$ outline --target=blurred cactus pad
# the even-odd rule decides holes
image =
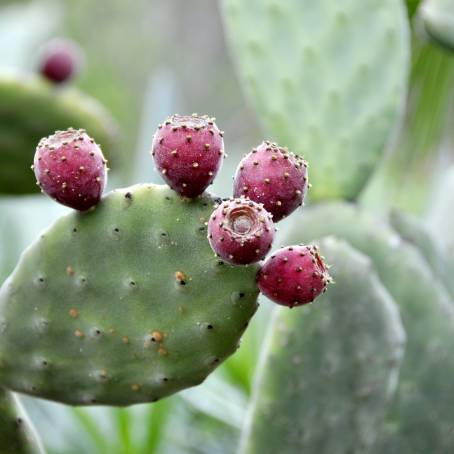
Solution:
[[[56,87],[37,76],[12,74],[0,74],[0,157],[2,163],[0,167],[0,194],[25,194],[40,191],[33,178],[30,170],[36,146],[41,138],[47,136],[60,129],[66,129],[69,125],[78,128],[85,128],[101,145],[105,154],[108,159],[114,158],[113,154],[116,129],[115,125],[110,115],[97,101],[73,88],[63,87]]]
[[[454,51],[454,0],[425,0],[421,6],[421,14],[426,31],[433,40],[450,51]]]
[[[276,308],[267,337],[267,344],[263,350],[240,452],[246,454],[302,453],[362,453],[367,451],[379,435],[389,402],[396,388],[399,365],[403,355],[405,336],[396,304],[379,279],[370,259],[357,251],[347,243],[331,237],[320,242],[320,246],[332,268],[333,277],[336,283],[314,304],[291,311],[285,308]]]
[[[405,100],[410,50],[407,12],[404,3],[394,0],[290,0],[286,2],[254,0],[246,2],[239,0],[224,0],[225,24],[233,57],[250,100],[270,139],[305,157],[311,164],[310,176],[313,187],[310,193],[311,201],[330,198],[355,199],[368,180],[376,165],[384,153],[390,138],[394,132]]]
[[[232,267],[216,258],[207,242],[206,224],[216,199],[206,194],[192,201],[182,199],[166,186],[138,185],[111,193],[91,212],[65,215],[38,238],[23,255],[16,269],[0,290],[0,383],[11,389],[70,404],[81,405],[99,404],[122,405],[153,401],[187,387],[197,385],[227,357],[236,351],[241,336],[257,307],[258,290],[255,281],[258,266]]]
[[[452,356],[454,345],[453,301],[440,276],[436,274],[430,264],[437,251],[428,249],[435,241],[425,242],[423,248],[417,245],[424,229],[413,227],[407,222],[406,228],[401,221],[399,228],[404,234],[404,240],[387,221],[355,205],[330,202],[311,207],[288,229],[286,239],[291,242],[306,241],[325,235],[332,234],[347,241],[356,249],[370,257],[381,282],[398,305],[407,340],[404,359],[399,372],[399,381],[395,397],[388,410],[384,428],[371,451],[378,454],[450,453],[454,444],[454,413],[452,409],[451,378],[454,373],[454,362]],[[392,217],[396,225],[396,213]]]

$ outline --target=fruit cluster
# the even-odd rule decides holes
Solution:
[[[264,259],[271,250],[276,231],[275,224],[295,211],[297,207],[302,205],[308,188],[308,165],[305,160],[277,144],[265,141],[242,159],[235,174],[233,197],[217,204],[208,222],[208,240],[214,252],[224,261],[234,265],[247,265]],[[183,197],[194,198],[199,197],[213,181],[221,167],[225,156],[223,134],[211,117],[194,115],[188,116],[174,115],[159,125],[153,140],[152,153],[157,169],[171,188]],[[38,143],[33,166],[38,183],[42,190],[57,201],[72,208],[83,211],[92,208],[100,201],[107,179],[106,161],[99,146],[84,131],[71,129],[60,131]],[[276,303],[291,307],[310,303],[325,290],[330,278],[327,268],[316,246],[296,245],[279,249],[265,261],[256,279],[260,291]]]

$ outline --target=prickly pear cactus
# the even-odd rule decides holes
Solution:
[[[240,337],[257,307],[256,266],[233,267],[217,260],[207,241],[206,225],[216,200],[207,193],[192,201],[182,199],[166,186],[138,185],[110,193],[92,212],[72,213],[61,218],[38,238],[24,253],[16,269],[0,290],[0,384],[13,390],[70,404],[81,405],[97,404],[122,405],[153,401],[187,387],[199,384],[216,366],[237,349]]]
[[[438,241],[431,231],[421,220],[414,216],[396,209],[392,209],[389,218],[392,227],[401,237],[405,241],[415,246],[421,253],[431,267],[435,278],[440,280],[454,299],[454,282],[452,278],[452,269],[450,269],[448,257],[449,255],[448,251],[444,251],[441,242]]]
[[[437,43],[449,50],[454,51],[454,0],[425,0],[420,9],[425,29],[431,38]]]
[[[17,399],[12,393],[0,388],[0,452],[3,454],[43,454],[41,444],[33,428],[27,418]]]
[[[305,214],[295,221],[287,233],[286,242],[308,241],[321,235],[334,234],[346,240],[361,252],[370,256],[381,280],[398,305],[407,337],[405,356],[401,366],[396,397],[388,413],[385,429],[375,445],[374,452],[378,454],[450,453],[454,444],[454,416],[451,378],[454,374],[454,360],[452,354],[454,347],[454,334],[453,305],[447,291],[434,274],[422,253],[409,243],[404,241],[382,220],[360,208],[348,204],[331,203],[307,208]]]
[[[70,126],[84,128],[101,144],[107,158],[111,158],[115,128],[112,120],[102,106],[92,99],[74,89],[58,89],[45,81],[33,76],[17,75],[0,75],[0,194],[22,194],[40,191],[31,177],[30,166],[32,162],[36,146],[42,136],[47,136],[59,129],[65,129]]]
[[[310,193],[311,199],[341,198],[354,199],[364,186],[381,156],[398,119],[406,92],[409,52],[408,22],[405,5],[399,0],[290,0],[285,2],[254,0],[224,0],[225,24],[232,51],[247,92],[270,138],[317,164],[309,170],[313,187]]]
[[[454,272],[454,212],[452,209],[454,202],[454,167],[451,166],[441,180],[439,187],[434,196],[430,204],[431,208],[428,219],[429,227],[441,244],[442,249],[445,253],[445,274],[449,280],[449,287],[451,290],[454,298]]]
[[[313,305],[290,311],[286,308],[276,308],[268,334],[268,345],[264,350],[257,376],[257,381],[240,452],[244,454],[306,453],[364,453],[377,437],[391,396],[395,390],[399,365],[403,352],[405,336],[396,305],[379,280],[369,258],[359,253],[346,243],[331,237],[322,242],[321,247],[327,257],[336,284]]]

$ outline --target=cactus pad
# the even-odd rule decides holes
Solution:
[[[326,203],[307,209],[304,215],[295,220],[286,239],[291,242],[308,241],[321,235],[333,234],[344,239],[372,259],[381,280],[398,305],[407,337],[405,356],[400,369],[399,384],[393,404],[390,408],[384,430],[379,439],[373,452],[379,454],[450,453],[454,444],[454,417],[451,378],[454,374],[454,362],[452,354],[454,343],[453,305],[448,293],[419,250],[409,243],[403,241],[384,221],[363,209],[348,204],[336,203]]]
[[[39,440],[34,430],[22,409],[17,399],[12,393],[0,388],[0,452],[3,454],[41,454],[43,451]]]
[[[264,350],[242,446],[243,454],[306,453],[363,453],[372,444],[378,433],[397,380],[398,366],[402,356],[405,337],[396,305],[378,279],[369,259],[344,242],[330,237],[322,242],[321,247],[331,264],[335,285],[313,305],[292,310],[277,308],[268,335],[268,346]]]
[[[99,103],[74,89],[64,88],[56,88],[49,83],[37,77],[13,75],[0,75],[0,194],[25,194],[39,191],[30,169],[37,144],[43,136],[47,136],[57,130],[71,127],[87,129],[88,133],[100,143],[107,158],[112,158],[112,146],[115,129],[112,119]]]
[[[420,9],[425,29],[429,35],[434,41],[452,52],[454,51],[454,0],[425,0]]]
[[[24,253],[17,267],[0,291],[0,383],[13,390],[75,405],[94,404],[123,405],[153,401],[187,387],[199,384],[219,363],[236,350],[240,337],[257,307],[256,266],[233,267],[216,259],[207,241],[206,225],[216,200],[207,193],[192,201],[182,199],[166,186],[137,185],[109,193],[94,210],[84,213],[72,213],[59,219]]]
[[[399,0],[292,0],[284,2],[273,0],[225,0],[225,21],[231,48],[248,94],[270,138],[317,164],[310,171],[313,188],[310,192],[311,199],[342,198],[354,199],[363,187],[381,156],[398,117],[405,97],[409,55],[408,22],[405,5]]]
[[[441,281],[454,298],[454,282],[452,278],[452,274],[453,270],[449,259],[449,251],[443,250],[442,243],[436,237],[429,227],[424,224],[420,219],[408,213],[396,209],[392,209],[389,218],[391,225],[403,240],[415,246],[420,252],[431,267],[435,277]]]

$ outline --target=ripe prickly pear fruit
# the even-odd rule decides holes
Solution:
[[[83,59],[83,54],[79,46],[73,42],[68,40],[59,39],[51,41],[44,46],[40,64],[40,72],[42,76],[54,83],[59,84],[67,81],[73,77],[79,70]]]
[[[278,304],[290,307],[299,306],[310,303],[319,295],[325,291],[327,285],[331,280],[326,266],[321,255],[319,254],[317,246],[295,245],[279,249],[277,252],[267,259],[258,274],[258,285],[261,292],[273,301]]]
[[[217,255],[230,264],[244,265],[254,263],[264,258],[271,248],[274,239],[275,229],[271,214],[266,211],[262,205],[242,197],[222,202],[212,214],[208,223],[208,238],[211,246]]]
[[[155,134],[152,147],[152,154],[158,170],[170,187],[181,195],[190,198],[194,198],[201,194],[213,181],[222,164],[224,153],[223,132],[219,130],[213,119],[206,116],[193,115],[187,116],[174,115],[159,126]]]
[[[304,159],[273,143],[266,141],[243,158],[237,169],[234,181],[234,197],[243,195],[259,203],[263,203],[264,207],[273,215],[273,221],[277,222],[291,213],[302,204],[308,185],[308,176],[307,163]]]
[[[101,197],[107,179],[106,166],[106,161],[99,146],[83,129],[77,130],[70,128],[65,131],[57,131],[55,134],[41,140],[36,149],[33,167],[38,184],[45,193],[63,205],[82,211],[86,210],[98,203]]]

